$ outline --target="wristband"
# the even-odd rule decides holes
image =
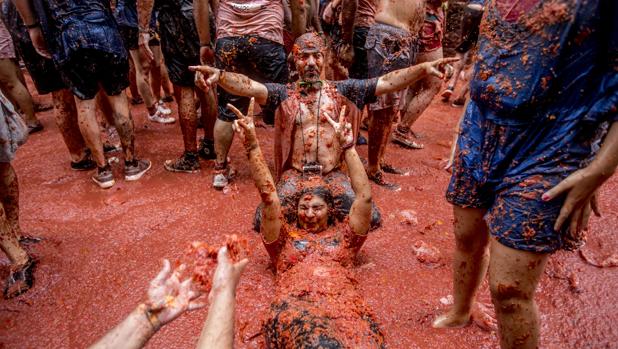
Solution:
[[[210,47],[208,48],[213,49],[213,46],[211,42],[207,42],[209,43],[200,43],[200,47]]]
[[[153,330],[153,332],[157,332],[161,327],[162,325],[160,321],[157,317],[152,311],[149,306],[145,306],[145,314]]]
[[[151,30],[149,29],[144,29],[144,28],[140,26],[139,28],[138,26],[138,29],[139,33],[144,34],[151,34]]]
[[[24,26],[28,29],[32,29],[40,27],[40,23],[38,21],[32,24],[26,25]]]
[[[345,151],[352,148],[355,144],[354,145],[354,141],[351,142],[347,144],[342,146],[342,151]]]

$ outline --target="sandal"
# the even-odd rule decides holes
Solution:
[[[24,293],[30,289],[33,285],[34,279],[34,270],[36,265],[36,261],[30,257],[27,262],[17,270],[12,270],[6,282],[4,290],[4,299],[10,299],[16,297]]]
[[[368,174],[368,178],[375,183],[380,186],[386,189],[393,191],[399,191],[402,189],[401,188],[398,184],[386,182],[383,177],[383,172],[379,171],[374,174]]]

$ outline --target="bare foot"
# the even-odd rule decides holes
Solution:
[[[497,321],[491,307],[482,303],[477,302],[473,307],[471,314],[471,318],[472,322],[480,328],[488,332],[497,331]]]
[[[461,328],[466,326],[472,322],[473,323],[482,329],[489,332],[497,330],[497,323],[495,317],[493,316],[489,307],[480,303],[475,303],[470,314],[462,314],[464,315],[457,314],[452,310],[445,314],[438,317],[431,325],[435,328]]]
[[[469,314],[459,315],[452,310],[447,313],[436,318],[432,324],[432,327],[437,328],[461,328],[467,326],[470,322],[471,315]]]

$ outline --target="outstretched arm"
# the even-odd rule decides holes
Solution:
[[[197,86],[206,91],[210,85],[217,84],[230,93],[235,95],[247,97],[254,97],[257,102],[262,105],[266,103],[268,96],[268,91],[265,85],[253,80],[242,74],[226,72],[210,66],[204,65],[200,66],[190,66],[189,69],[196,72],[195,82]]]
[[[366,235],[370,228],[372,200],[371,193],[371,187],[365,169],[355,148],[354,138],[352,132],[352,127],[350,123],[345,120],[345,113],[346,109],[344,106],[340,113],[337,123],[327,114],[327,120],[333,127],[339,139],[341,145],[351,181],[352,187],[356,196],[349,213],[349,224],[355,234],[360,235]]]
[[[226,246],[219,250],[217,258],[217,266],[213,278],[213,285],[209,297],[210,304],[207,318],[204,324],[200,338],[197,345],[197,349],[205,349],[214,348],[229,349],[233,348],[234,330],[235,298],[236,290],[240,277],[249,260],[244,259],[235,264],[232,264]]]
[[[155,279],[151,281],[148,291],[148,301],[140,305],[124,320],[96,343],[89,348],[94,349],[119,348],[134,349],[141,348],[162,326],[172,321],[186,311],[200,308],[206,305],[195,300],[202,294],[192,289],[192,278],[180,281],[181,274],[184,269],[184,264],[172,271],[169,260],[164,260],[164,266]]]
[[[600,215],[596,199],[596,194],[599,187],[614,174],[618,165],[618,121],[614,121],[611,125],[608,133],[599,151],[591,164],[586,167],[576,171],[543,195],[542,200],[548,201],[566,194],[566,197],[554,227],[555,231],[559,231],[564,224],[569,224],[568,233],[576,237],[579,232],[587,228],[588,222],[592,211],[598,216]]]
[[[391,72],[380,77],[377,84],[375,94],[378,96],[384,94],[398,91],[403,89],[427,76],[432,75],[436,76],[440,78],[444,78],[444,71],[446,64],[460,60],[457,58],[444,58],[430,62],[426,62]]]
[[[281,226],[281,207],[272,176],[265,162],[255,134],[255,126],[253,120],[253,112],[255,100],[252,97],[246,117],[239,110],[230,104],[226,106],[238,116],[238,120],[234,121],[234,130],[240,135],[248,157],[251,170],[255,184],[259,192],[264,206],[261,227],[261,231],[265,243],[270,243],[276,241],[279,237]]]

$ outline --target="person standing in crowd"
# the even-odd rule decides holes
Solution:
[[[540,320],[534,295],[550,255],[557,251],[578,249],[583,243],[591,214],[599,214],[596,198],[600,186],[615,173],[618,163],[618,58],[618,5],[615,1],[589,0],[527,1],[503,0],[489,2],[481,24],[478,59],[471,84],[471,96],[462,121],[452,177],[446,195],[454,210],[456,248],[453,261],[454,304],[451,310],[434,321],[433,327],[448,328],[465,326],[470,320],[476,294],[486,273],[497,318],[501,348],[539,348]]]
[[[80,131],[97,164],[97,173],[91,177],[96,184],[105,189],[112,187],[115,183],[113,172],[105,157],[100,129],[96,116],[96,105],[95,98],[98,92],[104,93],[111,105],[116,128],[119,134],[125,155],[124,174],[127,181],[139,180],[151,167],[150,160],[140,160],[135,156],[134,135],[134,125],[130,114],[128,101],[124,90],[128,85],[128,57],[108,3],[101,0],[78,1],[74,0],[65,1],[55,0],[42,3],[37,2],[34,9],[30,0],[16,0],[15,4],[27,28],[35,48],[45,56],[52,57],[64,81],[75,96]]]

